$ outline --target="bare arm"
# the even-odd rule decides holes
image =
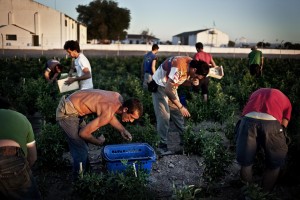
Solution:
[[[82,76],[78,77],[70,77],[67,81],[66,79],[65,84],[69,85],[76,81],[86,80],[87,79],[91,78],[91,73],[88,68],[84,68],[83,70],[84,74]]]
[[[114,112],[109,108],[103,109],[106,111],[104,111],[96,118],[89,123],[83,128],[79,131],[79,136],[86,141],[93,144],[98,145],[102,145],[103,143],[103,139],[99,137],[97,138],[94,137],[93,134],[96,130],[105,125],[110,124],[121,133],[121,134],[124,139],[130,140],[133,138],[130,134],[118,120],[114,114],[112,115],[110,114]]]
[[[264,57],[261,57],[261,67],[263,67],[264,61]]]
[[[101,145],[103,144],[103,140],[99,137],[99,138],[94,137],[93,134],[96,130],[105,125],[109,123],[110,119],[111,118],[107,115],[101,115],[93,120],[84,127],[85,128],[80,129],[79,134],[80,137],[86,141],[95,145]]]
[[[51,82],[50,77],[50,72],[47,70],[45,70],[44,75],[45,79],[49,82]]]
[[[211,62],[210,64],[213,66],[211,67],[215,67],[213,68],[217,67],[212,57]]]
[[[34,140],[33,142],[29,143],[25,146],[27,146],[27,161],[29,162],[29,166],[32,167],[37,159],[37,155],[36,144]]]
[[[83,75],[79,77],[76,77],[76,81],[84,80],[88,79],[92,77],[91,74],[90,70],[88,68],[84,68],[83,71]]]
[[[184,83],[183,81],[183,84],[180,85],[185,86],[189,87],[194,85],[195,86],[199,85],[199,79],[195,78],[193,79],[189,78],[191,79],[187,79]]]
[[[285,127],[287,128],[289,121],[288,120],[284,118],[285,119],[283,119],[281,124]]]
[[[114,116],[110,122],[111,125],[120,132],[121,136],[125,139],[130,141],[132,140],[132,136],[131,135],[118,120],[115,116]]]
[[[56,81],[59,74],[60,73],[55,73],[51,80],[52,82]]]
[[[153,75],[155,73],[156,69],[156,60],[153,60],[152,63],[152,67],[151,67]]]
[[[177,90],[173,83],[171,79],[168,79],[165,89],[165,92],[168,97],[178,108],[181,112],[184,117],[190,117],[190,113],[189,112],[180,102],[177,98],[175,94],[176,94],[176,90]]]

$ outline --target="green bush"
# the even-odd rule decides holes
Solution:
[[[87,173],[82,176],[79,180],[74,183],[74,189],[77,194],[85,199],[101,199],[105,200],[116,199],[126,200],[137,199],[144,199],[146,200],[155,199],[147,187],[147,184],[149,175],[142,171],[137,171],[137,178],[133,171],[133,167],[131,166],[121,173],[98,173],[100,174],[92,173]]]
[[[66,140],[63,132],[61,128],[56,124],[52,124],[48,123],[49,124],[45,124],[42,128],[41,133],[36,136],[37,149],[38,153],[38,160],[37,162],[39,166],[44,168],[45,169],[49,169],[53,170],[58,169],[64,167],[67,163],[67,162],[63,157],[63,153],[66,152],[67,148],[68,148]]]

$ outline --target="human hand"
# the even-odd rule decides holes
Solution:
[[[98,145],[103,145],[105,141],[105,138],[103,134],[96,139],[98,140],[100,144]]]
[[[184,107],[180,108],[180,110],[181,114],[185,117],[190,117],[191,116],[189,112],[186,107],[182,106]]]
[[[68,78],[68,80],[66,80],[64,84],[67,85],[68,85],[72,84],[75,80],[75,78],[70,78],[72,77]]]
[[[199,79],[197,78],[192,78],[191,80],[191,84],[195,86],[198,86],[199,84]]]
[[[132,141],[132,137],[130,133],[126,130],[125,130],[121,132],[122,137],[127,140],[130,141]]]

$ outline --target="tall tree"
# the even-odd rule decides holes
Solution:
[[[156,37],[151,33],[150,32],[148,27],[147,29],[143,30],[142,29],[141,35],[142,35],[144,40],[145,40],[146,43],[148,43],[151,38],[152,37]]]
[[[78,21],[87,25],[87,39],[111,40],[115,40],[124,39],[127,34],[126,30],[129,28],[130,19],[131,19],[129,10],[125,8],[118,7],[118,3],[112,0],[95,0],[86,5],[78,5],[76,9],[79,15],[77,19]]]

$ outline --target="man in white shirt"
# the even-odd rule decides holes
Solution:
[[[75,59],[74,63],[75,65],[76,66],[72,67],[70,71],[74,71],[74,67],[76,69],[77,75],[76,77],[71,77],[64,83],[68,85],[69,85],[76,81],[79,81],[80,88],[81,90],[88,89],[93,89],[93,84],[92,77],[91,66],[88,60],[85,56],[84,54],[80,53],[80,47],[78,42],[73,40],[70,40],[65,42],[64,48],[71,57]],[[73,73],[68,73],[71,74]]]

